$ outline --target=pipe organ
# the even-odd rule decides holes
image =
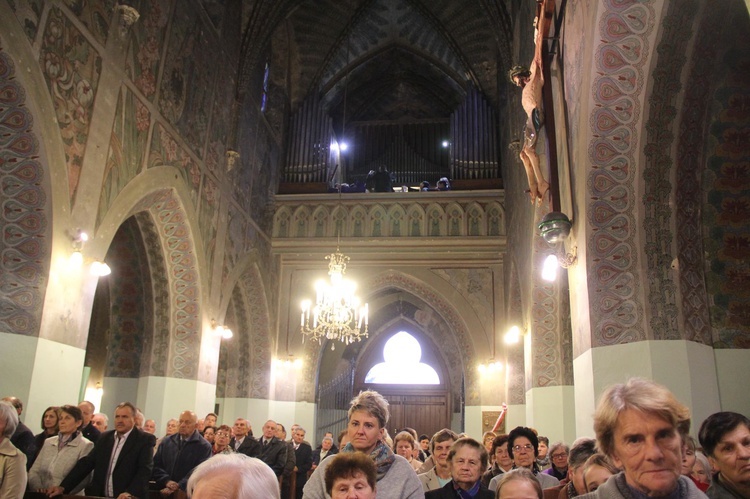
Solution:
[[[364,182],[368,172],[384,165],[395,177],[394,186],[404,185],[415,186],[425,179],[434,187],[440,177],[469,182],[501,178],[498,160],[498,125],[496,113],[476,88],[471,87],[463,103],[447,118],[388,121],[362,121],[350,123],[346,131],[349,149],[345,152],[339,150],[331,119],[317,95],[310,95],[291,118],[283,179],[286,184],[332,184],[342,180],[349,183]]]
[[[339,160],[338,145],[333,132],[332,121],[316,96],[312,95],[307,98],[303,104],[292,117],[289,136],[287,144],[287,158],[284,169],[283,182],[294,183],[330,182],[330,177],[340,172],[338,168]]]
[[[500,178],[500,172],[498,160],[498,120],[495,112],[476,88],[472,86],[464,102],[452,115],[450,120],[451,136],[451,158],[450,171],[452,179],[495,179]]]

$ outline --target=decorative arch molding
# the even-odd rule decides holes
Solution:
[[[685,74],[686,54],[694,39],[694,22],[699,12],[699,0],[694,0],[670,1],[661,24],[661,38],[655,52],[656,59],[648,84],[648,114],[643,129],[645,159],[642,163],[643,206],[642,237],[644,250],[643,254],[647,268],[647,301],[649,308],[649,337],[658,340],[682,340],[684,333],[679,320],[677,275],[672,267],[675,244],[675,213],[668,202],[680,181],[680,176],[672,176],[677,167],[673,161],[679,115],[678,104],[684,89],[692,87],[695,83],[689,80],[682,85],[681,76]],[[698,178],[697,172],[703,168],[685,172],[686,177]]]
[[[262,399],[269,399],[270,395],[272,356],[272,345],[269,308],[266,291],[257,261],[257,253],[245,256],[242,264],[237,266],[237,272],[229,273],[240,276],[231,281],[231,292],[228,296],[226,305],[222,304],[222,310],[233,310],[233,314],[227,313],[227,322],[235,334],[231,341],[238,341],[234,348],[224,343],[223,348],[227,348],[227,355],[221,359],[227,359],[229,365],[219,367],[227,372],[225,393],[226,397],[242,397]],[[229,383],[235,374],[237,378],[230,390]]]
[[[200,349],[202,330],[201,308],[203,283],[207,281],[201,273],[206,267],[205,255],[196,249],[202,247],[196,216],[190,216],[195,210],[185,184],[179,181],[179,173],[172,167],[157,167],[146,171],[131,181],[120,193],[103,219],[100,228],[91,244],[91,251],[95,258],[106,250],[120,224],[130,216],[144,212],[148,213],[158,238],[158,243],[154,246],[162,252],[168,284],[168,300],[170,315],[168,340],[158,336],[154,338],[154,345],[157,349],[168,349],[167,360],[164,376],[188,379],[199,379]],[[152,283],[165,277],[152,274]],[[158,257],[152,254],[149,261],[157,261]],[[142,215],[138,221],[146,223]]]
[[[479,403],[478,377],[475,370],[466,367],[474,364],[478,356],[467,325],[466,319],[459,313],[458,308],[427,283],[405,273],[393,271],[388,271],[372,278],[363,288],[368,290],[369,296],[375,296],[387,289],[397,289],[405,291],[415,296],[431,307],[449,327],[454,336],[457,349],[453,354],[459,357],[453,363],[454,368],[460,368],[463,373],[466,390],[466,403],[470,405]],[[424,321],[430,320],[425,316]],[[436,341],[440,344],[440,338]],[[467,304],[467,309],[471,306]]]
[[[52,206],[49,169],[44,166],[45,155],[43,149],[45,130],[39,130],[37,123],[45,124],[45,120],[34,121],[33,98],[27,101],[28,92],[23,80],[19,78],[12,58],[6,53],[4,39],[0,43],[0,84],[3,88],[3,107],[0,113],[0,177],[2,181],[0,185],[0,273],[0,330],[27,336],[39,336],[50,267],[52,244]],[[21,39],[25,42],[26,38],[21,34]]]
[[[524,343],[520,341],[518,345],[506,345],[506,371],[508,391],[508,403],[512,405],[524,405],[526,401]],[[523,300],[521,283],[518,272],[518,268],[515,259],[511,259],[508,309],[509,325],[515,325],[523,329],[525,322],[523,314]]]
[[[723,8],[706,2],[699,19],[693,45],[692,56],[686,75],[685,92],[677,135],[679,139],[675,172],[675,225],[680,228],[677,232],[677,253],[679,265],[679,285],[683,320],[681,326],[684,339],[712,345],[711,323],[705,279],[705,263],[701,217],[701,202],[702,194],[701,179],[705,162],[705,141],[708,125],[707,118],[717,53],[720,40],[716,35],[720,31],[726,15]]]
[[[640,255],[636,242],[638,201],[635,189],[643,103],[652,48],[650,40],[660,15],[656,10],[654,0],[646,0],[636,3],[602,0],[593,39],[600,41],[593,54],[591,99],[589,109],[587,198],[585,203],[586,231],[586,249],[592,253],[585,258],[590,304],[592,347],[646,340],[644,305],[639,281]]]

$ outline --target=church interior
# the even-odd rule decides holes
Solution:
[[[34,426],[47,406],[92,399],[107,414],[121,401],[131,401],[161,428],[184,409],[218,413],[222,423],[246,416],[257,429],[268,419],[299,424],[316,436],[343,429],[351,396],[368,387],[384,394],[391,404],[390,432],[409,425],[426,434],[446,426],[479,438],[507,403],[506,428],[532,425],[553,441],[593,435],[592,418],[597,398],[607,386],[637,376],[663,383],[692,411],[694,426],[719,409],[750,414],[750,249],[750,4],[741,0],[158,0],[0,0],[0,393],[24,400],[24,421]],[[511,67],[537,63],[543,81],[532,147],[549,187],[535,196],[521,158],[528,139],[526,93],[508,78]],[[343,261],[350,287],[331,305],[314,284]],[[316,296],[327,307],[345,302],[357,317],[328,329],[320,308],[300,305]],[[387,362],[412,369],[400,377],[388,368],[370,371]],[[387,345],[403,332],[412,351]],[[423,368],[437,375],[430,383],[414,383]],[[385,170],[387,193],[369,182]]]

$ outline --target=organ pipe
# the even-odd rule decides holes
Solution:
[[[331,119],[323,109],[317,96],[312,96],[307,98],[291,119],[292,124],[288,140],[287,157],[284,172],[284,181],[290,183],[327,182],[329,174],[334,171],[338,157],[336,151],[331,151],[331,144],[335,141]]]
[[[463,103],[452,115],[450,120],[451,132],[451,152],[450,171],[452,179],[488,179],[499,178],[497,130],[497,118],[493,109],[476,88],[472,87]]]

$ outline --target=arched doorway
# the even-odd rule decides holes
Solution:
[[[431,435],[443,428],[451,427],[451,385],[445,364],[435,343],[416,326],[405,321],[396,321],[388,330],[369,343],[359,360],[354,375],[354,392],[370,389],[380,392],[389,402],[391,415],[388,430],[392,436],[405,427],[411,427],[421,434]]]

